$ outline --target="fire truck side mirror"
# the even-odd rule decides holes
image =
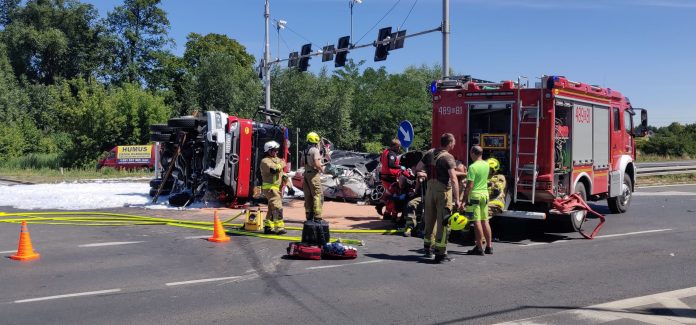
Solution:
[[[638,137],[643,137],[647,135],[648,133],[648,114],[646,109],[638,108],[634,108],[634,112],[636,110],[640,110],[640,116],[641,120],[640,125],[634,128],[633,132],[633,136]]]
[[[645,129],[647,129],[648,125],[648,114],[646,109],[641,109],[641,126]]]

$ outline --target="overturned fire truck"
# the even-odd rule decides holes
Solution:
[[[432,127],[433,143],[437,143],[441,134],[448,132],[454,134],[457,144],[452,155],[468,164],[468,148],[479,144],[484,150],[484,159],[495,156],[501,163],[500,173],[507,177],[508,191],[504,211],[497,216],[532,219],[554,220],[570,231],[581,229],[586,216],[586,212],[575,212],[565,216],[552,209],[552,201],[577,192],[585,201],[607,200],[610,210],[615,213],[626,212],[630,204],[636,177],[634,137],[645,135],[647,130],[647,110],[633,107],[627,97],[614,90],[569,80],[559,76],[545,76],[533,87],[523,85],[521,80],[496,83],[465,77],[432,82],[431,86],[432,100]],[[634,116],[640,109],[640,124],[634,125]]]
[[[272,109],[258,112],[265,116],[265,122],[261,122],[229,115],[218,111],[209,111],[199,115],[170,118],[167,124],[150,125],[150,140],[160,143],[159,160],[161,168],[150,183],[150,194],[155,202],[160,195],[169,195],[169,204],[176,206],[185,206],[195,201],[212,199],[233,203],[242,203],[254,197],[256,187],[260,187],[260,161],[264,157],[263,146],[267,141],[274,140],[280,144],[279,156],[287,162],[289,142],[287,128],[277,123],[281,113]]]

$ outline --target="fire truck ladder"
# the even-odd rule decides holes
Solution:
[[[538,146],[538,138],[540,119],[540,109],[539,105],[535,106],[522,106],[520,100],[520,107],[517,127],[516,152],[517,152],[515,165],[517,168],[515,180],[514,195],[514,202],[528,202],[534,204],[535,202],[536,183],[538,171],[537,169],[538,165],[538,156],[537,152]],[[521,136],[521,130],[523,125],[534,125],[535,129],[534,133],[534,137],[525,137]],[[531,199],[524,199],[518,198],[518,187],[527,187],[531,188]],[[524,152],[520,151],[520,143],[523,141],[534,141],[533,152]],[[519,184],[520,178],[522,174],[528,172],[532,174],[532,179],[531,184]],[[533,156],[533,165],[528,165],[520,166],[520,156]],[[534,121],[525,121],[526,117],[534,117]],[[525,146],[525,148],[529,148],[529,146]]]

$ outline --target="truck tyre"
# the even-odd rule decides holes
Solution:
[[[162,182],[162,179],[158,178],[156,179],[152,179],[149,184],[151,188],[155,189],[155,190],[159,188]],[[171,178],[169,178],[165,183],[163,190],[170,190],[174,183],[174,180]]]
[[[581,212],[571,213],[568,217],[568,225],[567,230],[572,231],[580,231],[585,220],[587,214],[586,210]],[[579,194],[583,201],[587,202],[587,192],[584,183],[578,182],[575,187],[575,193]]]
[[[173,134],[167,133],[153,133],[151,134],[150,135],[150,141],[159,142],[164,142],[175,141],[175,137]]]
[[[197,119],[192,116],[186,116],[182,117],[177,117],[169,119],[168,123],[167,124],[171,127],[175,127],[191,129],[195,128],[197,123]]]
[[[611,212],[616,214],[621,213],[625,213],[628,209],[631,201],[632,195],[632,190],[633,186],[631,177],[625,172],[624,175],[621,193],[619,196],[615,197],[608,198],[607,201]]]
[[[157,193],[158,188],[151,188],[149,192],[149,196],[152,197],[154,197]],[[160,193],[160,197],[161,196],[169,195],[170,191],[168,190],[163,189]]]
[[[149,127],[151,132],[156,133],[172,133],[172,134],[177,132],[177,128],[169,126],[166,124],[154,124]]]

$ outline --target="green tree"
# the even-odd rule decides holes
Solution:
[[[109,53],[105,47],[109,40],[105,35],[105,27],[99,22],[97,10],[90,4],[84,4],[74,0],[29,0],[24,7],[17,7],[13,11],[11,22],[6,25],[2,37],[7,47],[9,57],[17,76],[26,75],[29,81],[50,84],[57,80],[70,79],[80,76],[87,77],[92,75],[108,61]]]
[[[157,64],[155,53],[163,51],[172,41],[167,35],[170,24],[166,13],[160,6],[161,0],[125,0],[123,5],[117,7],[112,11],[108,13],[107,23],[116,36],[117,40],[116,48],[117,58],[115,64],[115,71],[123,71],[115,78],[123,82],[145,82]]]
[[[0,25],[5,26],[11,23],[15,12],[19,7],[21,0],[0,0]]]
[[[253,66],[255,60],[253,56],[247,53],[245,48],[236,41],[224,35],[216,34],[208,34],[204,36],[194,33],[189,34],[183,59],[186,63],[188,71],[188,77],[183,75],[176,89],[187,97],[197,99],[197,108],[207,110],[221,110],[233,114],[244,116],[251,116],[261,101],[262,89]],[[190,104],[183,101],[184,97],[180,95],[182,103]],[[189,92],[192,88],[196,92]],[[189,107],[189,111],[195,109]]]

